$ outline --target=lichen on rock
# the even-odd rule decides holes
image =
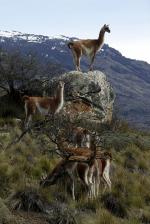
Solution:
[[[108,82],[105,74],[99,71],[91,71],[87,73],[84,73],[76,71],[73,71],[66,73],[59,77],[52,79],[50,82],[51,92],[55,89],[59,80],[65,81],[65,102],[63,110],[71,116],[78,116],[78,119],[85,122],[98,124],[111,122],[112,118],[113,110],[113,106],[115,98],[114,92],[109,82]]]

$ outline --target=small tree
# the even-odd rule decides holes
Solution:
[[[34,76],[37,75],[37,71],[38,71],[36,60],[34,56],[30,55],[26,56],[28,57],[23,57],[19,52],[9,53],[2,51],[0,53],[0,88],[7,92],[11,97],[15,99],[19,96],[19,92],[24,88],[25,88],[32,77],[36,77]]]

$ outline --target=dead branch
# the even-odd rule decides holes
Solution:
[[[48,117],[44,120],[42,121],[38,121],[31,125],[30,127],[26,129],[9,144],[8,144],[4,150],[5,150],[21,141],[22,139],[25,135],[33,130],[35,134],[44,133],[50,140],[50,141],[56,145],[55,153],[67,161],[75,162],[79,162],[92,163],[96,158],[100,158],[102,157],[101,153],[102,152],[97,149],[95,141],[96,137],[96,133],[94,134],[93,139],[93,148],[81,148],[69,147],[70,142],[68,133],[72,132],[71,131],[70,122],[69,118],[63,115],[64,114],[59,114],[54,118]],[[68,147],[66,147],[64,143],[66,143]]]
[[[80,99],[86,104],[97,108],[101,110],[102,111],[104,111],[103,107],[100,105],[95,104],[94,102],[88,99],[82,95],[79,95],[73,96],[72,95],[68,97],[67,100],[68,101],[74,101]]]
[[[0,84],[0,88],[7,92],[7,94],[9,94],[9,90],[5,87],[1,85]]]
[[[4,150],[6,150],[11,147],[11,146],[16,144],[21,141],[21,140],[24,136],[26,134],[32,130],[32,129],[41,128],[39,127],[45,123],[45,121],[41,122],[37,122],[30,126],[30,127],[25,129],[20,135],[18,135],[20,136],[15,139],[4,148]]]

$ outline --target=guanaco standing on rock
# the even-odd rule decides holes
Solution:
[[[104,38],[105,32],[111,33],[110,32],[109,25],[106,25],[106,24],[101,28],[98,39],[89,39],[74,41],[68,43],[68,47],[71,49],[73,56],[74,63],[77,71],[80,71],[80,60],[82,55],[83,55],[87,56],[90,60],[90,70],[93,70],[93,65],[94,61],[97,51],[101,49],[104,43]]]

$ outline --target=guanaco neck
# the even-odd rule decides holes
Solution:
[[[64,97],[64,87],[60,88],[58,88],[56,94],[55,98],[58,104],[59,104],[63,103]]]
[[[101,47],[101,46],[104,42],[104,39],[105,31],[103,27],[100,31],[98,39],[98,46]]]
[[[94,163],[96,156],[96,147],[95,142],[91,141],[91,148],[90,148],[93,153],[92,157],[91,157],[89,162],[89,166],[92,166]]]

